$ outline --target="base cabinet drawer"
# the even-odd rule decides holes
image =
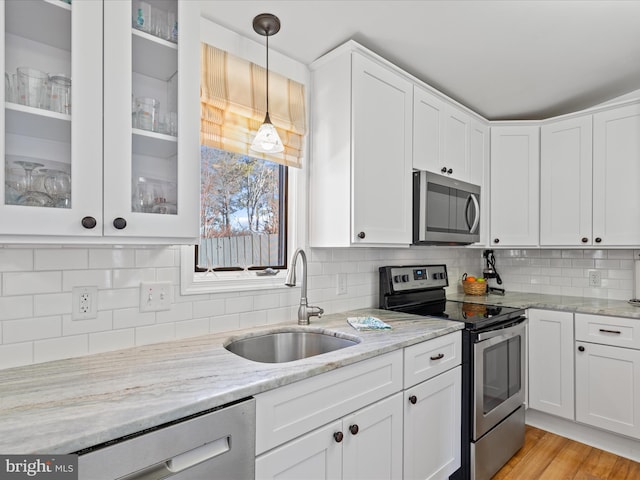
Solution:
[[[461,331],[459,331],[439,337],[408,347],[404,348],[404,387],[405,389],[410,387],[444,372],[461,364],[462,359],[461,342]]]
[[[256,396],[256,454],[260,454],[356,410],[402,390],[402,380],[403,364],[402,351],[395,351],[367,360],[260,394]]]
[[[640,321],[636,319],[575,313],[575,330],[576,340],[635,349],[640,349]]]

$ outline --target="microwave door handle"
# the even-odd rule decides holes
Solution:
[[[478,226],[479,226],[480,216],[479,214],[480,210],[479,202],[474,194],[469,194],[466,204],[465,211],[465,220],[469,229],[469,233],[476,233]],[[469,217],[469,207],[472,201],[473,202],[475,211],[475,215],[474,217],[473,224],[470,224],[468,219]]]

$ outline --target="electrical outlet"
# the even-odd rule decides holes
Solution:
[[[98,292],[97,287],[93,286],[87,287],[73,287],[72,292],[72,320],[81,320],[97,318],[97,299]]]
[[[171,299],[172,287],[170,282],[142,282],[140,288],[140,311],[143,312],[171,310]]]
[[[337,276],[337,281],[336,294],[339,295],[343,295],[347,294],[347,274],[345,273],[338,273]]]
[[[600,287],[601,285],[601,272],[597,270],[593,270],[589,271],[589,286],[592,287]]]

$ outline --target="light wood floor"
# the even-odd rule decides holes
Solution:
[[[491,480],[561,480],[565,479],[586,480],[640,480],[640,464],[627,459],[551,433],[534,427],[527,426],[524,446]]]

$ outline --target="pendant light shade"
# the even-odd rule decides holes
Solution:
[[[273,124],[271,123],[269,115],[269,50],[268,45],[269,37],[277,33],[280,28],[280,20],[274,15],[265,13],[256,16],[253,20],[253,28],[257,33],[266,37],[266,113],[264,122],[260,127],[250,147],[250,150],[261,153],[279,153],[284,151],[284,146]]]

